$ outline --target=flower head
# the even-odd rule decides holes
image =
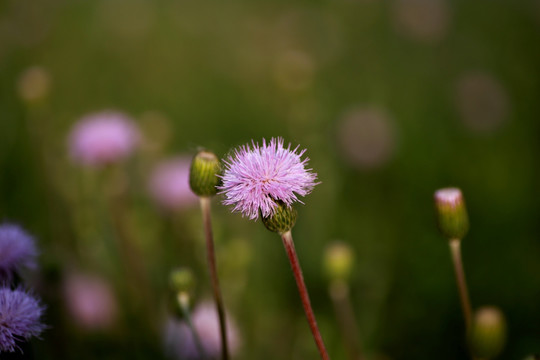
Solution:
[[[220,328],[217,311],[215,305],[209,302],[203,302],[192,312],[192,320],[194,328],[197,333],[206,356],[212,358],[217,358],[221,353],[221,345]],[[167,324],[165,344],[168,352],[172,357],[180,359],[194,360],[207,358],[201,355],[192,332],[186,323],[170,319]],[[238,332],[233,322],[229,320],[231,316],[227,316],[227,339],[231,355],[234,355],[238,350],[240,343]]]
[[[69,145],[72,158],[77,161],[85,165],[94,166],[98,166],[113,163],[128,157],[134,151],[140,140],[140,134],[138,129],[129,117],[122,113],[110,111],[90,114],[82,118],[74,127],[71,132],[69,139]]]
[[[0,227],[0,281],[10,281],[13,273],[23,267],[32,268],[36,267],[35,259],[37,255],[37,251],[33,237],[20,227],[14,224],[2,224]]]
[[[24,340],[28,340],[33,336],[37,336],[44,330],[44,326],[40,321],[44,308],[37,299],[31,296],[21,289],[0,288],[0,352],[14,352],[18,347],[17,342]]]
[[[150,181],[150,193],[157,204],[164,209],[172,210],[176,210],[187,207],[193,204],[197,203],[198,199],[191,190],[189,184],[189,176],[190,172],[191,158],[187,157],[178,157],[159,163],[153,172]]]
[[[309,158],[300,159],[306,150],[297,151],[298,147],[292,150],[290,144],[285,148],[283,138],[272,138],[268,144],[263,138],[262,147],[253,142],[252,147],[245,145],[235,150],[233,155],[225,161],[225,168],[222,178],[223,184],[219,188],[221,193],[225,194],[226,199],[222,202],[226,205],[234,205],[233,211],[238,211],[252,219],[257,219],[260,212],[264,218],[273,215],[277,207],[276,201],[282,201],[286,206],[290,206],[296,201],[300,201],[297,196],[304,196],[310,193],[316,184],[317,174],[306,168]]]

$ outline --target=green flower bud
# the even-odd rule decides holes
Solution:
[[[277,206],[273,215],[266,217],[261,216],[263,223],[268,230],[281,234],[285,233],[293,228],[296,222],[297,216],[297,212],[292,206],[288,206],[284,203],[280,201],[276,201]]]
[[[191,270],[187,268],[178,268],[171,271],[169,278],[169,286],[170,290],[169,295],[169,308],[174,314],[180,318],[182,318],[186,309],[189,308],[195,285],[195,278]]]
[[[540,355],[536,354],[531,355],[527,356],[524,360],[540,360]]]
[[[323,262],[325,272],[328,277],[333,280],[348,280],[351,272],[354,261],[354,254],[349,245],[343,242],[336,241],[328,246],[325,251]]]
[[[192,293],[195,286],[195,278],[191,270],[187,268],[178,268],[173,270],[172,270],[169,276],[169,283],[171,290],[175,293],[183,292],[190,294]]]
[[[438,225],[441,232],[447,239],[462,239],[467,233],[469,226],[469,222],[464,200],[460,189],[456,188],[447,188],[436,191],[434,195],[435,205],[437,215]]]
[[[503,313],[498,308],[491,306],[487,306],[479,309],[475,312],[471,330],[469,334],[469,343],[473,354],[482,358],[492,358],[497,356],[502,350],[505,344],[506,338],[506,324]]]
[[[196,154],[192,161],[190,172],[190,178],[189,182],[192,190],[195,194],[201,197],[207,197],[215,195],[218,191],[217,187],[221,180],[219,176],[221,169],[220,161],[214,153],[203,150]]]

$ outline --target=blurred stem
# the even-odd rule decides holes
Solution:
[[[323,360],[330,360],[327,352],[318,327],[315,316],[312,309],[307,288],[304,281],[300,264],[296,252],[291,232],[290,230],[285,233],[281,234],[283,244],[287,253],[296,282],[307,319],[309,325],[319,352]]]
[[[359,336],[359,331],[355,321],[355,317],[349,294],[349,287],[347,283],[341,280],[337,280],[330,283],[329,291],[343,336],[344,336],[347,353],[350,360],[361,360],[363,359],[358,342]]]
[[[451,239],[449,243],[450,245],[451,252],[459,294],[466,327],[466,332],[468,333],[471,327],[472,321],[472,309],[469,296],[466,282],[465,277],[461,255],[461,239]]]
[[[207,356],[198,333],[193,323],[187,302],[179,298],[178,304],[181,310],[183,316],[187,324],[191,331],[197,348],[198,348],[201,360],[206,360]],[[179,297],[183,296],[179,293]]]
[[[141,300],[149,319],[149,324],[154,327],[158,324],[153,323],[157,318],[154,314],[155,307],[153,305],[152,293],[142,259],[140,255],[139,250],[136,246],[135,241],[127,220],[127,212],[125,204],[125,187],[123,174],[117,169],[111,169],[113,173],[110,174],[108,200],[115,236],[123,265],[125,274],[124,280],[128,285],[129,291],[137,297],[130,302],[136,299]],[[137,309],[133,310],[138,313]]]
[[[229,360],[226,323],[224,307],[220,289],[216,265],[211,219],[211,205],[209,197],[199,197],[203,219],[203,223],[206,241],[207,254],[207,258],[213,292],[219,319],[222,350],[222,360]]]

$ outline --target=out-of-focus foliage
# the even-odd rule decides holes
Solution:
[[[431,0],[243,1],[233,2],[158,0],[5,0],[0,2],[0,219],[21,223],[39,238],[41,271],[32,278],[47,307],[44,339],[33,342],[35,359],[143,359],[164,357],[161,334],[169,309],[167,287],[170,270],[180,266],[192,267],[197,279],[195,304],[211,297],[205,258],[200,212],[195,203],[172,213],[153,203],[148,187],[152,171],[161,160],[207,148],[222,156],[240,144],[277,136],[303,148],[321,182],[300,206],[294,238],[321,330],[333,359],[346,359],[328,291],[328,281],[323,272],[323,250],[331,240],[347,241],[356,255],[349,285],[364,352],[372,359],[454,359],[467,357],[462,318],[446,240],[437,233],[431,196],[438,187],[455,186],[462,188],[469,211],[470,229],[461,246],[473,307],[494,304],[504,312],[508,325],[508,341],[500,358],[515,359],[540,350],[540,269],[539,186],[540,3],[536,1],[465,1]],[[317,355],[279,238],[261,225],[231,212],[215,197],[212,210],[218,263],[225,303],[238,328],[242,341],[237,359],[316,359]],[[121,111],[135,118],[144,138],[138,153],[122,166],[89,170],[71,162],[66,141],[73,124],[84,115],[109,109]],[[95,323],[75,314],[72,300],[82,278],[94,289],[95,303],[107,308],[107,318]],[[126,264],[118,245],[118,237],[130,238],[131,251]]]

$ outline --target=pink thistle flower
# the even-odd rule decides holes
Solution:
[[[69,137],[69,146],[71,155],[73,159],[85,165],[96,166],[111,164],[126,158],[133,152],[139,143],[140,138],[140,134],[138,129],[131,119],[123,113],[110,111],[96,113],[90,114],[82,118],[73,128]]]
[[[259,211],[265,218],[274,214],[277,205],[275,201],[281,201],[288,206],[299,200],[297,196],[305,196],[311,192],[316,183],[317,174],[306,168],[309,158],[301,159],[306,150],[302,150],[297,153],[298,145],[293,151],[290,144],[285,148],[283,138],[272,138],[268,144],[263,138],[262,147],[252,141],[252,147],[245,145],[235,150],[233,156],[229,156],[225,162],[225,169],[222,178],[223,184],[219,187],[220,191],[227,198],[222,202],[226,205],[234,205],[233,211],[238,211],[253,220],[259,218]]]
[[[191,157],[184,157],[180,156],[175,158],[164,161],[157,165],[150,178],[149,189],[151,195],[155,202],[162,208],[170,210],[178,210],[189,206],[198,202],[198,197],[194,195],[189,185],[189,178],[191,162]]]

